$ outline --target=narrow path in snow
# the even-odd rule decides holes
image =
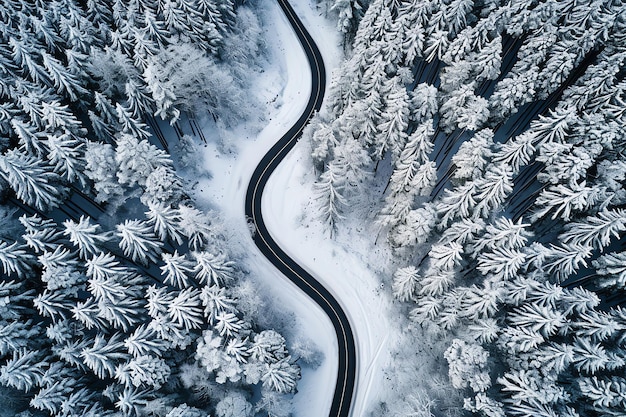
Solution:
[[[329,317],[337,335],[338,347],[338,372],[334,394],[329,416],[334,417],[349,417],[356,376],[356,350],[351,326],[345,313],[337,301],[330,292],[282,250],[270,235],[263,219],[261,208],[261,201],[264,188],[272,173],[297,142],[304,127],[310,118],[321,106],[325,90],[326,79],[323,60],[318,48],[289,3],[285,0],[277,0],[295,32],[305,52],[311,68],[312,78],[311,94],[305,110],[295,124],[278,141],[262,159],[253,174],[247,190],[245,205],[245,216],[254,223],[256,230],[254,241],[264,255],[288,278],[320,306]]]

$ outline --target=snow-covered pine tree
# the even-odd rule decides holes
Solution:
[[[412,266],[400,268],[394,273],[393,282],[393,296],[401,301],[408,301],[413,299],[417,294],[420,287],[420,282],[421,278],[416,268]]]
[[[146,265],[157,261],[162,250],[162,244],[152,230],[150,226],[147,222],[139,220],[125,220],[125,222],[116,226],[116,234],[119,239],[119,246],[122,250],[125,256],[129,257],[134,262]]]
[[[164,278],[164,282],[168,285],[183,289],[193,286],[193,281],[190,276],[193,276],[193,264],[183,255],[179,255],[177,251],[171,254],[165,252],[161,254],[161,258],[164,264],[164,265],[160,267]]]
[[[74,222],[73,220],[67,220],[63,223],[64,229],[64,235],[69,237],[70,242],[79,249],[79,253],[81,258],[85,259],[90,256],[100,253],[102,251],[101,247],[110,239],[109,233],[104,233],[100,231],[101,227],[97,223],[92,225],[90,217],[81,216],[78,222]]]
[[[342,217],[342,211],[347,202],[343,194],[345,186],[344,179],[341,175],[343,168],[334,163],[330,163],[326,168],[315,187],[316,187],[317,197],[316,201],[320,208],[320,212],[319,217],[331,232],[335,229],[336,222]]]
[[[54,208],[61,204],[63,199],[64,189],[61,178],[43,163],[35,158],[16,149],[12,149],[0,156],[0,175],[10,186],[15,192],[17,197],[26,204],[34,206],[37,210],[44,211]]]

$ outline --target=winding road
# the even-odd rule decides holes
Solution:
[[[312,78],[311,94],[304,112],[297,121],[266,154],[255,169],[248,187],[245,202],[245,213],[247,218],[252,219],[256,228],[254,242],[267,259],[323,309],[330,319],[335,330],[338,343],[338,372],[334,394],[330,410],[329,417],[349,417],[355,383],[356,367],[356,352],[353,334],[348,318],[338,302],[324,286],[285,253],[272,238],[264,222],[261,207],[262,194],[266,184],[272,173],[298,141],[304,127],[315,111],[320,109],[325,91],[326,75],[322,57],[316,45],[289,3],[285,0],[277,0],[295,32],[305,52],[311,68]]]

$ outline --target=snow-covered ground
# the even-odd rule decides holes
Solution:
[[[222,144],[209,143],[205,149],[205,165],[212,175],[210,179],[201,179],[197,187],[198,199],[218,207],[225,217],[226,224],[235,239],[241,241],[241,251],[250,254],[249,268],[275,299],[275,305],[294,313],[298,322],[298,331],[313,340],[325,357],[323,364],[315,370],[305,369],[295,400],[295,412],[298,417],[317,417],[327,414],[330,407],[337,369],[337,347],[331,323],[320,309],[276,270],[258,251],[248,236],[244,216],[244,198],[249,179],[260,158],[297,119],[305,107],[310,91],[310,69],[296,37],[277,4],[271,2],[267,7],[268,46],[275,58],[254,83],[264,101],[270,104],[267,126],[253,138],[249,126],[242,126],[225,137]],[[308,156],[308,144],[302,140],[276,171],[268,183],[264,196],[263,209],[267,225],[276,240],[285,251],[315,276],[335,295],[350,317],[357,341],[358,361],[358,379],[352,415],[361,417],[379,396],[379,390],[383,389],[383,367],[395,342],[392,322],[386,313],[391,307],[387,292],[381,291],[381,279],[374,274],[378,254],[371,252],[365,240],[351,239],[349,244],[331,240],[323,233],[321,223],[311,219],[309,206],[312,198],[313,171]],[[293,0],[292,5],[318,44],[329,72],[339,64],[341,56],[340,38],[333,26],[308,0]]]

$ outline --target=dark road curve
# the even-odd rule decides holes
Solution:
[[[272,238],[264,222],[261,207],[262,193],[269,178],[278,165],[294,146],[301,135],[302,130],[314,112],[320,108],[325,90],[326,76],[322,57],[316,45],[289,3],[285,0],[277,0],[295,32],[305,52],[311,68],[312,78],[311,94],[305,110],[293,127],[289,129],[261,160],[254,172],[247,190],[245,205],[245,216],[254,222],[256,229],[253,239],[257,246],[267,259],[323,309],[330,319],[336,333],[338,344],[338,373],[329,417],[349,417],[355,383],[356,367],[356,351],[352,329],[345,313],[337,301],[329,291],[284,252]]]

